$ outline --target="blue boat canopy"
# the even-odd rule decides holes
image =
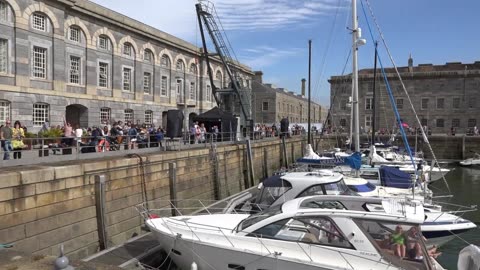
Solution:
[[[359,170],[361,167],[362,162],[361,157],[361,153],[357,152],[356,152],[351,155],[346,157],[339,157],[322,159],[305,157],[297,159],[297,163],[316,165],[340,165],[344,164],[348,165],[353,169]]]
[[[381,166],[380,169],[380,177],[382,182],[382,186],[398,188],[411,188],[413,184],[410,174],[402,171],[399,169],[395,167],[385,166]]]

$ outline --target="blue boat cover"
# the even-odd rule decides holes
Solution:
[[[338,157],[327,159],[323,159],[301,158],[297,159],[298,164],[299,163],[317,165],[338,165],[347,164],[353,169],[359,170],[361,166],[362,162],[361,158],[361,154],[357,152],[356,152],[351,155],[347,157]]]
[[[404,172],[399,169],[395,167],[384,166],[380,166],[380,176],[382,184],[382,186],[398,188],[405,188],[403,189],[411,188],[413,184],[412,182],[411,175],[408,173]]]

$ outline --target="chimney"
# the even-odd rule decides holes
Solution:
[[[409,72],[413,72],[413,59],[410,53],[408,61],[408,68]]]
[[[306,95],[306,80],[304,77],[301,81],[301,95],[304,96]]]
[[[254,76],[253,80],[258,83],[263,84],[263,80],[262,75],[263,77],[263,72],[261,71],[256,71],[254,72]]]

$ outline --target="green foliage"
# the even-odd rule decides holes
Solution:
[[[60,129],[56,128],[50,128],[50,129],[43,131],[42,131],[38,133],[38,137],[49,138],[58,138],[62,137],[63,133],[64,132]]]
[[[26,138],[36,138],[37,136],[38,135],[31,132],[26,132],[25,135]]]

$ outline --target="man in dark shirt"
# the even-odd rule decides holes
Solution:
[[[10,152],[13,151],[13,148],[11,143],[12,135],[13,132],[10,126],[11,123],[10,120],[7,120],[5,124],[0,130],[0,138],[3,142],[2,144],[4,152],[4,160],[9,160],[10,156]]]

